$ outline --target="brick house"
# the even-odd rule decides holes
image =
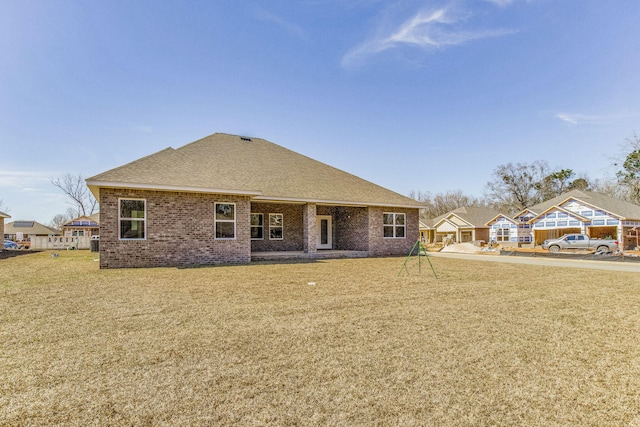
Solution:
[[[497,211],[484,207],[459,207],[435,218],[429,221],[423,221],[422,230],[423,240],[427,242],[441,242],[445,241],[450,237],[452,241],[457,243],[472,242],[483,242],[485,243],[489,241],[489,228],[485,223],[496,215]]]
[[[0,235],[2,235],[4,239],[5,218],[11,218],[10,215],[7,214],[1,211],[0,212]],[[1,247],[0,250],[2,249]]]
[[[87,184],[100,204],[100,267],[106,268],[209,265],[246,263],[271,256],[315,258],[345,256],[407,255],[419,236],[418,222],[420,203],[350,174],[262,139],[217,133],[177,149],[169,148],[87,179]]]

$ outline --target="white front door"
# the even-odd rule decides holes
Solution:
[[[332,220],[331,216],[316,216],[317,224],[317,249],[332,249]]]

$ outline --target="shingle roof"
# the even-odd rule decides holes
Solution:
[[[1,210],[0,213],[0,218],[11,218],[11,216],[6,213],[2,212]]]
[[[54,234],[59,235],[60,231],[54,229],[41,224],[35,221],[15,221],[5,224],[5,234],[15,234],[20,231],[26,235],[45,235]]]
[[[456,215],[476,228],[481,227],[486,227],[486,223],[498,215],[498,211],[489,208],[481,207],[460,207],[435,218],[431,222],[432,226],[434,226],[443,219],[451,216],[452,215]]]
[[[260,138],[248,138],[227,134],[217,133],[177,149],[169,148],[87,179],[88,186],[99,200],[99,187],[158,189],[172,191],[190,191],[211,193],[244,194],[252,196],[257,200],[291,201],[409,207],[422,207],[418,202],[355,176]]]
[[[573,190],[546,201],[533,206],[529,209],[539,214],[551,207],[561,204],[569,199],[576,199],[590,205],[614,214],[626,219],[631,219],[640,220],[640,206],[627,202],[599,193],[580,190]]]

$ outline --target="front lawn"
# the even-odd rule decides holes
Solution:
[[[409,275],[396,276],[405,258],[360,259],[186,269],[176,268],[99,270],[94,253],[68,251],[55,258],[44,252],[0,260],[0,425],[216,425],[469,426],[640,425],[640,289],[637,274],[431,258],[440,278],[435,279],[427,263],[419,276],[413,263]]]

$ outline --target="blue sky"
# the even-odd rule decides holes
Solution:
[[[457,190],[481,197],[495,167],[510,162],[548,161],[552,167],[571,168],[594,179],[613,175],[611,157],[619,153],[621,144],[640,128],[640,50],[637,27],[640,20],[640,3],[635,0],[471,0],[431,1],[319,0],[279,1],[66,1],[0,0],[0,197],[13,219],[33,219],[45,223],[68,208],[67,198],[48,181],[67,172],[89,177],[171,146],[176,148],[213,133],[223,132],[264,138],[406,195],[413,191],[436,193]]]

